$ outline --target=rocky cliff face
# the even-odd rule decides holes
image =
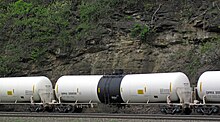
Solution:
[[[12,38],[12,31],[9,26],[14,24],[2,20],[3,29],[1,29],[1,52],[0,62],[1,76],[18,76],[41,75],[47,75],[54,83],[61,75],[78,74],[110,74],[116,69],[123,69],[125,74],[130,73],[172,72],[175,71],[181,71],[187,74],[192,82],[195,83],[201,73],[207,70],[220,70],[220,52],[219,48],[220,44],[220,0],[202,0],[198,1],[194,0],[159,0],[155,1],[147,0],[114,0],[110,2],[105,0],[100,0],[96,1],[90,0],[69,1],[69,6],[67,15],[68,25],[64,27],[64,31],[60,26],[56,26],[52,41],[45,41],[30,43],[17,43],[24,46],[15,46],[13,49],[21,49],[18,54],[6,46],[17,42],[12,41],[22,39],[20,35],[19,38]],[[61,32],[65,32],[63,36],[69,35],[64,39],[65,44],[59,42],[59,38]],[[19,34],[26,30],[28,25],[25,26],[17,32]],[[48,2],[47,7],[54,5],[54,2]],[[35,37],[31,36],[27,40],[34,41]],[[13,57],[17,57],[16,60],[10,60],[9,55]],[[12,15],[8,20],[14,20]],[[34,7],[39,6],[38,2]],[[59,5],[59,0],[55,3]],[[15,3],[15,0],[9,4]],[[62,2],[61,6],[66,4]],[[9,5],[5,4],[6,8]],[[31,15],[26,18],[29,19]],[[6,11],[4,8],[2,11]]]

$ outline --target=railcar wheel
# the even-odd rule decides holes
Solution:
[[[40,105],[36,107],[35,112],[41,112],[45,109],[42,108],[44,107]]]
[[[73,105],[67,105],[66,109],[68,113],[73,113],[74,112],[74,108]]]
[[[74,112],[77,113],[82,113],[83,109],[84,108],[79,108],[75,107]]]
[[[57,111],[60,113],[64,113],[65,112],[65,108],[62,104],[57,106]]]
[[[162,109],[161,107],[161,112],[165,114],[166,114],[166,111],[164,107]]]
[[[50,105],[45,105],[43,111],[43,112],[47,111],[45,112],[53,112],[54,110],[54,106]]]
[[[184,108],[184,112],[183,110],[184,114],[189,115],[192,113],[192,109],[189,107]]]
[[[199,114],[204,114],[203,106],[199,105],[200,106],[195,106],[195,112]]]
[[[27,109],[29,112],[35,112],[36,107],[34,105],[30,105]]]
[[[219,112],[219,106],[214,106],[213,109],[213,113],[215,113],[215,114]]]

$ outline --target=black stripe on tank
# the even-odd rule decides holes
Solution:
[[[122,80],[124,76],[120,75],[105,75],[107,76],[103,76],[100,80],[98,84],[97,91],[98,97],[101,102],[106,104],[117,103],[123,103],[124,101],[122,99],[120,92],[120,87]]]

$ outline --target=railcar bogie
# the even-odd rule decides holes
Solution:
[[[165,105],[161,107],[160,108],[162,113],[167,114],[177,114],[182,113],[183,109],[182,110],[182,106],[176,105]]]
[[[213,105],[199,105],[195,107],[195,111],[199,114],[206,115],[217,114],[219,111],[219,106]]]

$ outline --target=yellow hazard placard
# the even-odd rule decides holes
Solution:
[[[56,84],[55,88],[55,92],[58,93],[58,85]]]
[[[32,90],[33,94],[35,90],[35,85],[33,85]]]
[[[102,92],[101,91],[99,87],[98,89],[98,93]]]
[[[13,95],[13,91],[7,91],[7,95]]]
[[[169,87],[171,93],[172,91],[172,83],[170,81],[170,89]]]
[[[200,82],[200,92],[202,92],[202,82]]]
[[[137,93],[140,94],[144,94],[144,91],[142,90],[137,90]]]

